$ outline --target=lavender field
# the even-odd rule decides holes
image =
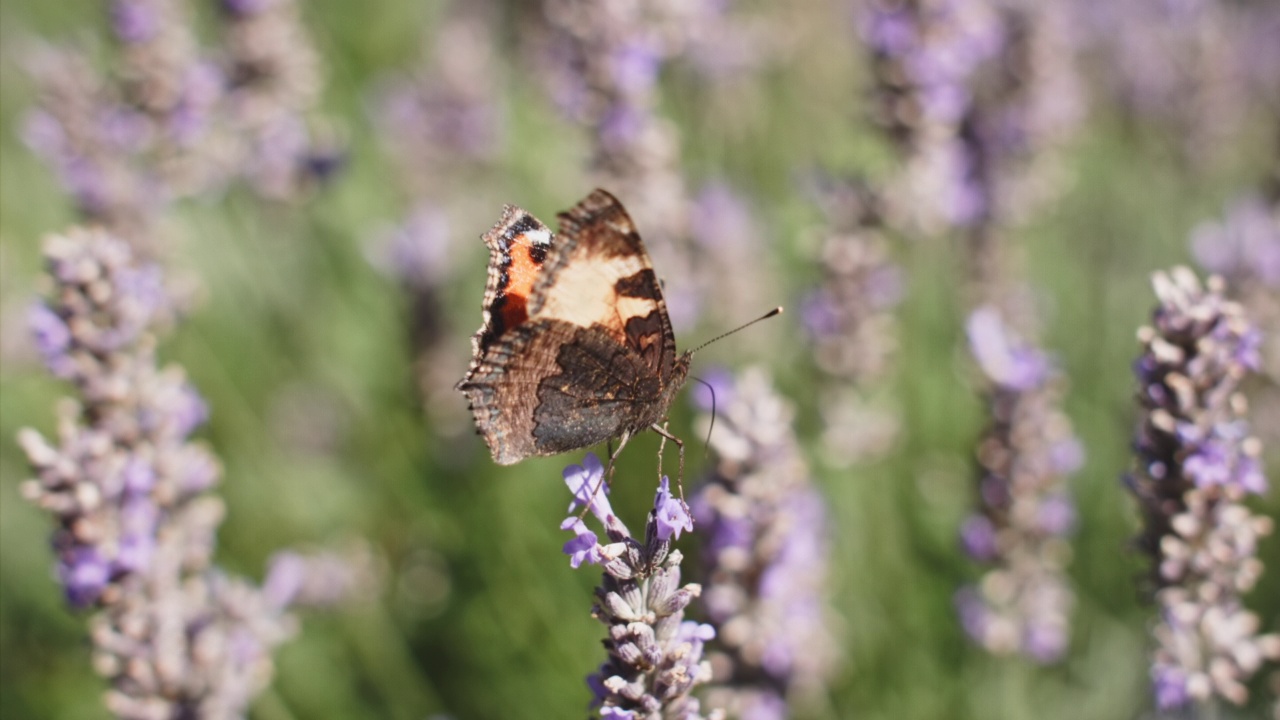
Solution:
[[[116,0],[92,4],[7,0],[0,20],[0,718],[226,719],[475,718],[1015,720],[1280,717],[1280,312],[1280,3],[1270,0],[942,0],[409,2]],[[781,305],[786,312],[698,350],[667,425],[686,453],[649,431],[628,442],[604,493],[606,444],[505,466],[494,462],[456,385],[469,369],[487,283],[484,235],[513,203],[549,225],[598,187],[625,205],[651,257],[681,353]]]

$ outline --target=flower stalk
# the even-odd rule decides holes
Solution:
[[[1138,330],[1143,352],[1135,365],[1141,418],[1135,440],[1137,469],[1125,479],[1139,506],[1145,526],[1135,542],[1152,560],[1149,580],[1157,609],[1151,674],[1156,704],[1163,710],[1195,703],[1207,705],[1219,700],[1242,706],[1248,699],[1246,684],[1267,659],[1280,660],[1280,634],[1259,634],[1260,619],[1245,607],[1244,598],[1264,570],[1256,554],[1258,541],[1274,529],[1270,518],[1253,514],[1243,501],[1268,489],[1260,461],[1261,443],[1250,434],[1240,382],[1258,366],[1260,336],[1238,304],[1225,298],[1222,278],[1211,277],[1205,285],[1187,268],[1154,274],[1153,285],[1159,302],[1149,325]]]

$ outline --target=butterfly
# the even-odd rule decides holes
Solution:
[[[619,439],[618,453],[633,435],[651,428],[680,447],[683,466],[683,443],[667,432],[663,425],[675,395],[687,380],[692,352],[678,354],[667,308],[649,256],[630,216],[615,196],[599,188],[569,210],[558,214],[559,231],[553,234],[543,223],[519,207],[506,205],[502,217],[483,237],[490,253],[482,325],[472,338],[473,356],[469,370],[456,387],[466,396],[477,428],[498,464],[509,465],[528,457],[553,455]]]

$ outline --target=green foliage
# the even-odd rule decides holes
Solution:
[[[404,207],[365,111],[374,82],[386,71],[412,66],[431,19],[416,3],[379,3],[376,10],[330,0],[305,7],[330,75],[324,108],[350,133],[352,162],[336,184],[294,207],[265,207],[241,191],[177,208],[170,268],[199,278],[206,299],[161,349],[164,359],[182,364],[213,410],[203,434],[226,464],[221,492],[230,510],[220,536],[219,563],[255,578],[274,549],[368,537],[385,561],[386,586],[375,601],[334,615],[304,617],[303,633],[278,654],[277,681],[253,710],[256,718],[580,718],[590,697],[582,679],[602,662],[601,626],[589,616],[594,573],[572,571],[559,548],[568,535],[556,530],[567,502],[559,470],[580,455],[495,467],[475,437],[444,435],[424,418],[409,357],[405,301],[398,287],[365,262],[365,242]],[[962,348],[961,249],[935,240],[899,246],[910,292],[899,313],[903,336],[895,389],[904,407],[904,434],[886,458],[852,471],[832,471],[814,461],[815,480],[831,501],[833,593],[846,660],[824,704],[807,711],[819,718],[1111,719],[1137,716],[1147,704],[1145,646],[1149,612],[1134,584],[1143,564],[1127,548],[1137,520],[1119,479],[1130,463],[1133,334],[1152,304],[1148,272],[1185,260],[1187,231],[1261,174],[1260,157],[1243,140],[1213,172],[1194,174],[1176,165],[1160,142],[1120,128],[1103,114],[1092,120],[1067,161],[1076,181],[1060,202],[1020,233],[1033,283],[1053,300],[1045,344],[1058,354],[1072,383],[1067,408],[1087,448],[1088,464],[1072,481],[1081,516],[1070,572],[1079,592],[1069,659],[1050,669],[988,656],[967,642],[954,617],[950,595],[976,573],[953,540],[970,498],[971,452],[984,420]],[[761,79],[750,116],[734,118],[701,101],[685,78],[672,78],[664,105],[685,131],[685,165],[691,177],[724,177],[748,191],[788,286],[761,289],[759,309],[796,299],[818,274],[810,236],[818,221],[793,181],[809,167],[884,173],[891,157],[862,116],[851,31],[808,17],[801,26],[816,38]],[[16,351],[0,369],[0,718],[104,717],[82,620],[65,609],[51,574],[47,519],[18,495],[27,470],[13,437],[22,425],[51,429],[53,401],[68,390],[47,378],[27,351]],[[59,37],[100,26],[102,8],[89,4],[75,17],[61,5],[26,1],[4,6],[0,63],[0,267],[5,347],[21,341],[23,307],[36,290],[39,238],[70,223],[73,212],[50,174],[17,139],[31,95],[18,66],[29,31]],[[501,87],[509,121],[507,150],[473,190],[490,203],[492,219],[453,231],[477,237],[510,201],[547,218],[586,193],[581,131],[558,119],[513,51]],[[798,317],[786,314],[776,355],[743,356],[729,339],[695,362],[769,365],[800,408],[813,408],[817,379],[805,371]],[[339,428],[336,445],[319,453],[283,441],[279,400],[287,391],[321,399]],[[452,331],[464,339],[479,324],[484,255],[478,239],[444,297]],[[619,470],[614,504],[636,528],[649,502],[655,437],[631,445]],[[1280,619],[1280,542],[1272,537],[1260,552],[1270,570],[1252,599],[1269,628]],[[672,426],[691,445],[689,485],[701,470],[702,443],[681,406]],[[815,450],[818,420],[802,413],[797,421],[806,449]],[[462,376],[467,356],[443,359]],[[1280,477],[1275,447],[1270,449],[1272,478]],[[1260,511],[1280,513],[1275,493]],[[463,406],[459,394],[436,400]],[[820,3],[810,14],[837,12]]]

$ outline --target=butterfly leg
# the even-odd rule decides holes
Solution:
[[[630,433],[624,433],[619,439],[619,446],[615,451],[612,446],[612,439],[608,440],[607,447],[609,458],[604,472],[594,486],[589,500],[584,506],[578,517],[580,520],[584,518],[596,496],[606,485],[611,487],[615,461],[630,438]]]
[[[667,441],[667,436],[660,433],[660,439],[657,453],[658,455],[658,478],[660,483],[663,474],[663,469],[665,450],[665,445]],[[663,429],[666,430],[666,424],[664,423]]]
[[[650,428],[661,436],[659,455],[660,459],[659,468],[659,474],[661,478],[661,447],[665,445],[665,440],[670,440],[677,445],[679,454],[679,470],[677,478],[677,484],[679,496],[682,503],[684,503],[683,484],[682,485],[685,461],[685,450],[683,441],[667,431],[665,421],[662,425],[654,424]]]
[[[619,444],[616,451],[612,449],[612,439],[608,440],[609,458],[604,477],[611,488],[612,485],[614,471],[615,469],[615,461],[629,441],[631,434],[629,431],[623,433],[619,438]]]

